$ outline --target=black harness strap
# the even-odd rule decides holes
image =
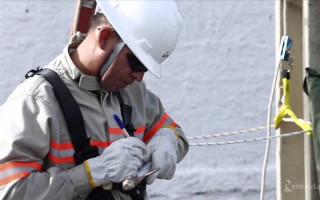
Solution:
[[[85,126],[82,114],[78,104],[65,84],[61,79],[57,73],[52,70],[47,68],[43,69],[38,68],[37,70],[31,70],[26,74],[26,78],[34,75],[35,74],[42,75],[53,87],[55,95],[58,101],[63,113],[67,126],[71,141],[75,150],[74,157],[76,165],[80,164],[84,161],[88,159],[99,155],[98,148],[90,145],[90,138],[87,137]]]
[[[125,128],[131,137],[134,137],[134,131],[136,131],[133,124],[131,123],[132,111],[132,107],[129,105],[125,104],[121,95],[119,91],[118,90],[115,94],[118,100],[120,105],[121,113],[124,125],[125,125]]]
[[[98,147],[90,145],[90,138],[88,138],[86,133],[85,126],[82,114],[80,108],[78,104],[65,84],[61,79],[57,73],[52,70],[47,68],[43,69],[39,68],[31,70],[24,76],[27,78],[34,76],[35,74],[43,76],[53,87],[55,95],[58,101],[64,116],[67,126],[70,138],[75,150],[74,157],[76,165],[80,164],[87,159],[95,157],[99,155]],[[121,112],[125,127],[130,135],[134,137],[133,133],[135,130],[133,124],[131,124],[132,107],[128,105],[124,104],[123,100],[119,92],[115,92],[116,95],[120,104]],[[143,200],[145,192],[146,186],[145,184],[141,184],[135,188],[129,191],[124,191],[122,188],[122,184],[114,184],[114,188],[130,195],[133,200]],[[113,200],[114,198],[112,194],[109,190],[105,190],[100,187],[93,189],[87,198],[89,200]]]

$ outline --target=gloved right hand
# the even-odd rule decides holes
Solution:
[[[89,179],[90,183],[92,187],[96,187],[104,184],[112,182],[119,183],[123,181],[127,177],[136,173],[141,166],[150,159],[150,154],[147,147],[140,139],[133,137],[125,138],[113,142],[110,146],[105,149],[101,155],[87,160],[84,163]]]

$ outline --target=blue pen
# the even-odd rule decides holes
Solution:
[[[125,126],[122,121],[117,114],[113,114],[113,117],[116,122],[121,130],[122,130],[125,136],[126,137],[130,137],[129,133],[126,131]]]
[[[152,169],[152,165],[151,162],[147,162],[149,163],[145,163],[144,166],[141,167],[136,174],[128,177],[123,181],[122,186],[124,190],[128,190],[132,189],[142,182],[142,180],[146,177],[160,170],[158,169],[150,170]],[[121,130],[122,130],[125,136],[126,137],[130,137],[130,136],[126,130],[124,125],[122,121],[118,115],[117,114],[113,114],[113,117],[116,122]]]

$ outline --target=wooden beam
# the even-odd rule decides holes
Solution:
[[[302,135],[279,139],[277,142],[277,152],[276,156],[277,166],[277,200],[299,200],[304,199],[305,193],[303,189],[293,189],[292,186],[305,184],[304,179],[304,136]],[[302,0],[288,0],[286,5],[287,9],[286,26],[287,34],[293,41],[293,45],[291,49],[291,57],[293,58],[294,66],[291,72],[291,96],[290,104],[292,109],[299,118],[303,118],[303,113],[302,82],[303,78],[302,73],[302,15]],[[279,54],[279,49],[280,39],[283,34],[283,0],[276,1],[276,53]],[[301,130],[300,128],[293,123],[282,122],[280,127],[277,131],[277,134],[286,133]],[[276,114],[279,109],[278,104],[282,94],[281,93],[280,82],[281,78],[279,78],[279,84],[276,93]],[[284,68],[288,68],[284,62],[283,64]]]

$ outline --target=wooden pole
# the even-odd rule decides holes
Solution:
[[[291,77],[291,91],[290,104],[293,111],[299,118],[303,118],[303,111],[302,84],[303,80],[302,47],[302,0],[280,0],[276,2],[276,10],[275,14],[276,18],[276,53],[279,54],[279,49],[280,39],[283,34],[285,23],[287,34],[293,41],[293,45],[291,49],[291,56],[294,62],[294,66],[290,73]],[[276,156],[277,170],[277,200],[300,200],[305,198],[305,191],[300,186],[305,186],[304,165],[304,135],[298,135],[298,136],[283,138],[277,140],[277,152]],[[280,128],[277,130],[277,134],[286,133],[301,130],[298,126],[293,123],[285,122],[281,122]],[[279,103],[282,96],[281,91],[281,78],[279,78],[279,84],[276,91],[276,114],[279,110]],[[288,69],[287,63],[283,61],[283,68]],[[286,16],[283,16],[284,7],[286,7]]]

